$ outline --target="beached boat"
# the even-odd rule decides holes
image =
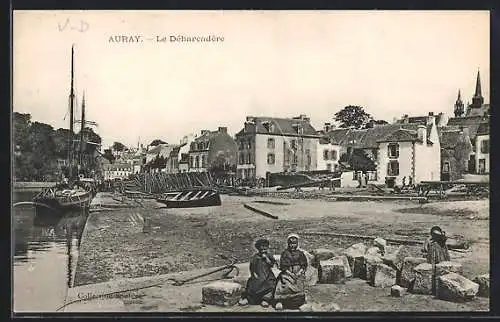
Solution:
[[[221,201],[219,193],[213,189],[209,189],[202,188],[198,189],[187,189],[179,191],[175,191],[164,193],[161,197],[156,199],[157,202],[165,204],[169,208],[189,208],[202,207],[219,206],[221,205]]]
[[[92,198],[92,193],[89,191],[81,188],[71,189],[49,188],[44,190],[33,198],[37,212],[44,213],[48,210],[55,210],[57,214],[61,214],[72,211],[88,208]]]

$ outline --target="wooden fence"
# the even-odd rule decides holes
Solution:
[[[146,193],[156,194],[179,189],[186,189],[198,187],[213,187],[215,184],[214,179],[209,172],[187,172],[185,173],[143,173],[134,175],[132,179],[127,181],[125,185],[125,190],[140,191]]]

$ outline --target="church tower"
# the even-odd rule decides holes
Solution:
[[[464,113],[464,104],[461,98],[461,93],[459,89],[458,94],[458,95],[454,108],[454,113],[455,117],[462,117]]]
[[[480,74],[478,69],[475,93],[472,99],[472,108],[481,108],[484,102],[484,98],[482,96],[481,89]]]

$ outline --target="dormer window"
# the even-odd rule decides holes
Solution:
[[[268,133],[269,132],[274,132],[274,124],[272,122],[266,121],[267,122],[263,122],[262,124]]]

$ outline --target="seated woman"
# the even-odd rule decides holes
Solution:
[[[305,272],[307,268],[307,259],[305,255],[298,247],[299,236],[295,234],[288,235],[287,241],[288,247],[281,255],[280,262],[280,268],[281,272],[277,279],[277,283],[274,295],[274,299],[276,303],[275,307],[278,311],[284,308],[295,309],[299,307],[305,303]]]
[[[271,303],[276,283],[276,278],[271,269],[273,266],[277,264],[273,256],[268,255],[269,241],[265,239],[260,239],[256,241],[255,246],[258,252],[252,256],[250,263],[250,271],[251,275],[247,282],[246,288],[239,302],[240,305],[255,304],[260,304],[264,307],[267,307]]]

